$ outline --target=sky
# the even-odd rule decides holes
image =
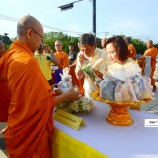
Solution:
[[[58,7],[78,0],[15,0],[1,0],[0,11],[0,34],[8,33],[8,36],[12,38],[16,37],[16,27],[19,19],[24,16],[29,14],[33,16],[39,20],[42,24],[44,28],[44,33],[52,31],[58,32],[60,31],[66,34],[77,37],[81,35],[79,34],[92,32],[92,0],[84,0],[74,3],[74,7],[69,10],[61,12]],[[130,36],[145,41],[151,39],[154,43],[158,43],[158,11],[157,13],[158,0],[134,0],[130,1],[126,0],[96,0],[96,36],[100,38],[109,37],[122,34],[126,36]]]

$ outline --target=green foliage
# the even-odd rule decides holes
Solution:
[[[127,38],[130,38],[131,42],[135,47],[136,49],[136,53],[138,54],[142,54],[140,55],[144,54],[145,50],[147,49],[146,46],[145,42],[144,42],[139,39],[134,39],[134,38],[130,36]],[[125,37],[125,36],[124,35],[124,37]]]
[[[1,35],[1,39],[5,44],[10,45],[12,42],[13,41],[9,38],[7,32],[5,35]]]
[[[63,50],[68,53],[69,51],[69,45],[73,44],[76,52],[79,52],[78,45],[79,37],[76,37],[70,36],[61,32],[46,32],[48,33],[44,33],[44,44],[48,44],[55,53],[55,49],[54,45],[56,40],[61,40],[63,44]],[[137,51],[137,54],[143,54],[147,48],[146,49],[146,45],[145,42],[144,42],[139,39],[134,39],[134,38],[129,36],[129,37],[131,40],[131,41],[135,47]],[[16,37],[12,39],[11,40],[8,36],[8,34],[4,34],[6,35],[0,35],[0,39],[4,41],[6,49],[8,49],[10,46],[12,42],[13,41],[17,38]],[[98,46],[96,47],[101,48],[101,39],[99,38],[96,39],[97,45]],[[156,43],[155,42],[154,47],[158,48],[158,43]],[[121,34],[122,37],[126,37],[125,35]]]
[[[146,46],[145,42],[144,42],[139,39],[133,39],[132,37],[132,42],[136,49],[138,55],[139,54],[144,54],[145,50],[147,49]]]
[[[77,52],[79,51],[78,48],[78,38],[76,37],[69,36],[66,34],[61,33],[63,32],[47,32],[49,33],[45,33],[44,36],[44,43],[49,45],[51,48],[52,49],[55,51],[54,44],[56,40],[60,40],[62,42],[63,46],[63,50],[68,53],[69,51],[69,45],[73,44],[75,48],[76,53]]]
[[[7,33],[3,34],[5,35],[0,35],[0,41],[1,39],[4,43],[6,51],[7,50],[8,50],[10,46],[12,43],[12,41],[9,37]]]
[[[158,43],[153,45],[155,46],[154,47],[158,48]]]

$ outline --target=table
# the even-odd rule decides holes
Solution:
[[[95,110],[89,114],[78,114],[78,116],[82,117],[86,125],[82,127],[77,131],[60,123],[56,121],[54,123],[59,135],[58,136],[63,134],[66,137],[72,138],[73,140],[71,143],[68,138],[65,142],[68,145],[63,148],[72,148],[69,145],[73,147],[75,140],[77,144],[78,143],[82,143],[86,146],[84,151],[87,150],[86,147],[90,147],[97,152],[95,158],[99,158],[98,153],[103,154],[101,158],[107,157],[114,158],[158,158],[158,151],[157,147],[158,141],[158,127],[144,127],[145,119],[158,119],[158,115],[152,114],[147,113],[130,109],[129,110],[132,120],[133,118],[133,125],[120,127],[121,126],[114,126],[106,122],[105,119],[108,114],[110,109],[107,104],[96,101],[94,101],[95,105]],[[76,152],[83,156],[76,156],[72,158],[93,158],[90,156],[86,156],[86,152],[82,155],[83,150],[79,148],[75,149],[75,148],[71,150],[75,153]],[[60,149],[64,146],[60,145],[60,140],[56,141],[58,144],[59,150],[56,151],[60,154]],[[55,158],[69,158],[70,157],[64,156],[64,152],[61,157],[60,156]],[[70,150],[68,154],[72,154]]]

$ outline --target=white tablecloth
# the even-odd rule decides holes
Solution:
[[[95,110],[89,114],[79,114],[78,116],[82,117],[86,124],[87,125],[82,127],[77,131],[60,123],[56,121],[55,122],[55,127],[61,130],[67,134],[73,137],[82,142],[87,144],[96,149],[100,152],[110,157],[111,158],[158,158],[158,127],[144,127],[145,119],[158,119],[158,115],[146,113],[134,110],[129,109],[130,114],[132,119],[135,122],[130,126],[114,126],[108,123],[107,123],[105,119],[108,114],[110,109],[108,105],[107,104],[95,101]]]

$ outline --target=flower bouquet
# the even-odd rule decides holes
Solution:
[[[72,113],[87,113],[91,112],[94,108],[94,104],[92,100],[87,98],[81,97],[79,100],[71,102],[65,102],[61,103],[56,106],[58,108],[56,109],[61,109],[67,112]]]
[[[83,72],[89,76],[94,82],[95,80],[95,76],[92,69],[89,64],[86,64],[86,61],[80,68]]]

